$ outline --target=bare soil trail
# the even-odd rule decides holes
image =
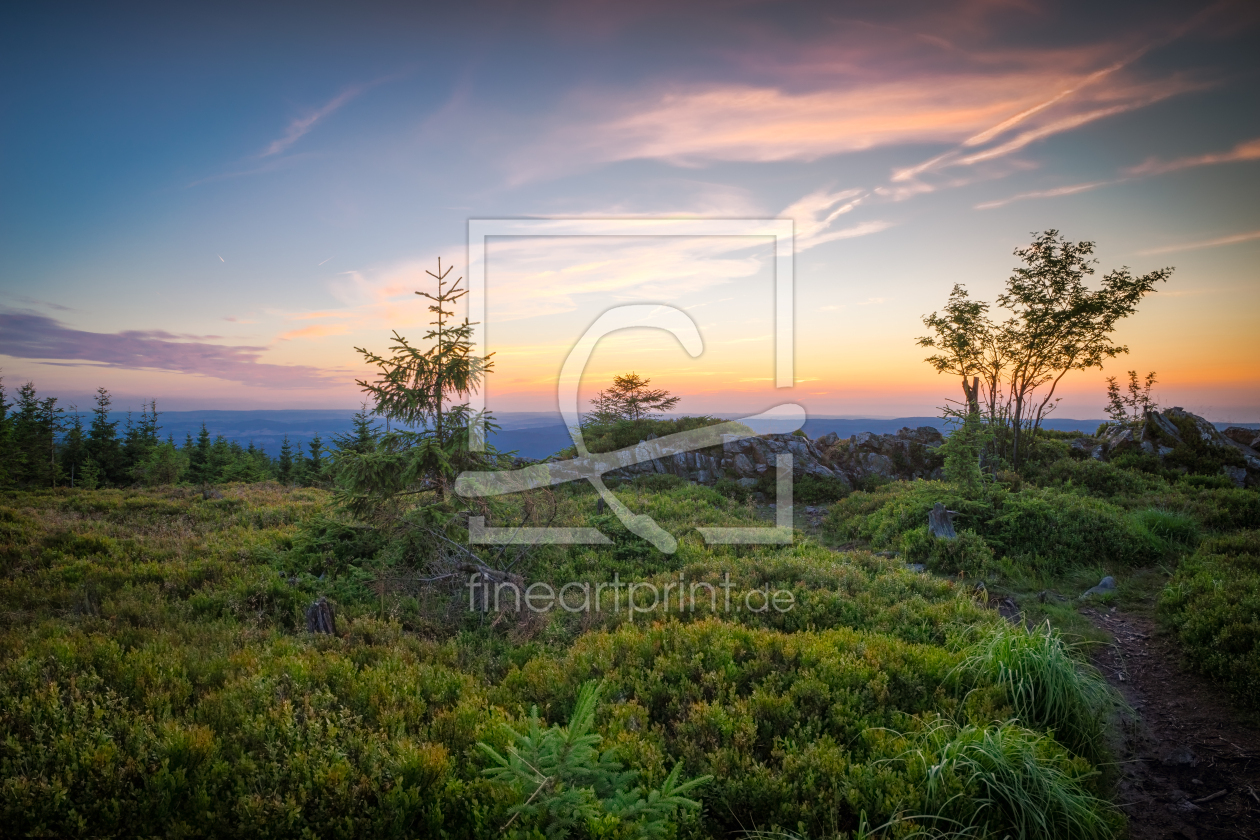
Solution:
[[[1116,799],[1130,820],[1130,837],[1134,840],[1213,840],[1217,838],[1260,838],[1260,732],[1253,719],[1232,706],[1221,688],[1181,666],[1182,651],[1171,638],[1159,634],[1153,618],[1099,607],[1081,609],[1081,613],[1115,640],[1095,654],[1094,661],[1138,715],[1123,726],[1123,743],[1119,745],[1121,770]]]

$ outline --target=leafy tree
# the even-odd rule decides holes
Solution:
[[[1156,382],[1156,374],[1153,370],[1147,374],[1144,384],[1140,384],[1135,369],[1128,372],[1129,380],[1126,394],[1122,393],[1115,377],[1108,377],[1108,406],[1105,411],[1115,425],[1136,427],[1144,418],[1147,412],[1154,411],[1157,407],[1150,395],[1152,387]]]
[[[963,284],[955,284],[942,314],[934,313],[923,318],[924,324],[934,330],[936,336],[917,339],[920,345],[940,349],[940,353],[926,359],[939,372],[960,376],[964,396],[965,414],[981,411],[982,397],[987,415],[992,418],[997,415],[1002,374],[1007,364],[999,338],[1000,332],[988,318],[989,304],[972,300]]]
[[[589,415],[591,420],[602,424],[622,420],[636,421],[642,419],[650,419],[670,410],[680,401],[680,397],[670,396],[669,391],[647,388],[651,381],[632,372],[615,377],[612,385],[607,389],[598,393],[595,399],[590,401],[595,408]]]
[[[920,345],[940,351],[926,360],[939,371],[962,377],[965,408],[949,412],[960,416],[982,408],[987,422],[996,427],[1002,454],[1018,467],[1022,456],[1021,442],[1026,432],[1034,434],[1054,407],[1057,385],[1069,371],[1101,367],[1105,360],[1129,351],[1126,346],[1114,344],[1110,337],[1119,321],[1135,312],[1139,301],[1172,275],[1172,267],[1135,277],[1126,266],[1104,275],[1098,291],[1085,286],[1085,278],[1095,273],[1094,242],[1069,242],[1052,229],[1036,235],[1030,246],[1014,250],[1024,265],[1015,268],[996,304],[1011,314],[999,325],[990,320],[988,304],[971,301],[964,287],[956,284],[943,314],[933,313],[922,320],[935,334],[917,339]]]
[[[681,762],[676,765],[658,790],[650,790],[634,785],[637,773],[623,770],[612,749],[599,752],[602,737],[594,731],[594,716],[601,689],[594,680],[583,685],[568,725],[542,729],[536,706],[532,708],[527,730],[523,734],[507,727],[513,742],[505,757],[484,742],[478,745],[495,764],[484,773],[515,788],[522,801],[511,808],[512,817],[500,832],[506,831],[519,817],[522,836],[537,836],[527,831],[541,829],[549,840],[558,840],[576,832],[583,834],[596,827],[621,826],[636,838],[662,838],[672,835],[671,817],[679,809],[697,810],[701,803],[684,796],[712,779],[705,776],[680,783]]]

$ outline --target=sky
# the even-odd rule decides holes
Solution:
[[[1097,272],[1176,270],[1115,332],[1130,353],[1062,380],[1059,417],[1101,417],[1107,377],[1157,371],[1156,399],[1221,421],[1260,422],[1260,8],[1253,3],[846,2],[579,2],[428,4],[13,4],[0,13],[0,373],[8,390],[25,381],[82,408],[105,386],[122,408],[155,398],[164,409],[355,408],[363,398],[355,380],[370,375],[357,348],[387,352],[394,331],[422,345],[436,265],[467,275],[469,219],[792,219],[794,232],[793,386],[775,387],[775,242],[763,236],[494,236],[486,242],[483,344],[497,362],[485,388],[493,412],[556,410],[559,370],[582,333],[609,307],[644,302],[681,309],[698,327],[704,350],[694,358],[666,333],[641,328],[616,333],[597,344],[582,378],[582,399],[631,369],[680,397],[684,413],[744,413],[795,401],[815,416],[927,416],[962,391],[924,362],[922,317],[942,307],[955,283],[992,302],[1018,263],[1013,251],[1047,228],[1096,244]]]

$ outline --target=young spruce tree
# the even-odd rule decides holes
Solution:
[[[458,473],[485,460],[483,455],[469,451],[469,427],[484,437],[493,426],[489,415],[474,416],[466,399],[480,388],[485,376],[493,369],[492,359],[472,353],[473,322],[455,320],[455,307],[467,291],[459,286],[463,278],[447,281],[452,267],[443,270],[439,260],[437,272],[425,272],[436,280],[436,292],[416,292],[431,301],[432,327],[422,338],[433,343],[426,348],[417,347],[394,331],[390,356],[382,356],[362,348],[355,348],[378,370],[375,381],[357,380],[360,387],[374,398],[374,413],[395,425],[381,437],[372,451],[338,448],[335,468],[340,502],[357,516],[371,518],[396,509],[402,498],[430,492],[442,499]]]

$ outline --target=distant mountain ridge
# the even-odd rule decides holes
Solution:
[[[246,446],[251,442],[273,456],[277,455],[286,434],[294,445],[305,447],[317,434],[328,444],[336,434],[350,431],[355,410],[343,409],[312,410],[292,409],[288,410],[247,410],[163,411],[159,415],[160,435],[164,438],[170,435],[181,445],[189,433],[195,438],[204,422],[212,435],[220,435]],[[502,429],[490,439],[497,448],[531,458],[543,458],[572,445],[572,438],[557,412],[506,412],[495,416]],[[943,431],[946,423],[938,416],[857,419],[848,417],[816,416],[805,421],[804,430],[812,439],[832,431],[845,438],[860,432],[891,433],[905,427],[932,426]],[[1104,421],[1100,419],[1051,418],[1043,424],[1050,429],[1091,433]],[[120,435],[128,412],[111,412],[111,420],[118,420]],[[1220,428],[1231,425],[1260,429],[1260,423],[1217,423]],[[138,419],[139,412],[132,412],[133,419]]]

